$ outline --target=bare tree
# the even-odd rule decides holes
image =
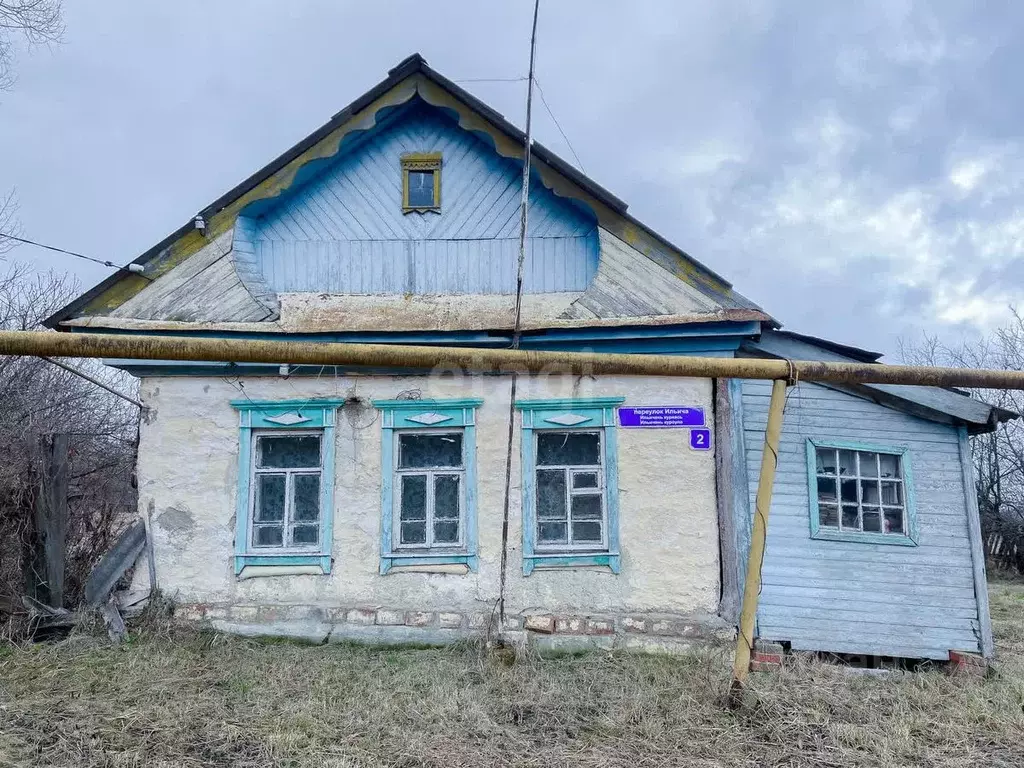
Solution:
[[[0,610],[16,608],[25,589],[40,581],[32,571],[32,511],[39,485],[41,436],[60,432],[69,435],[69,461],[68,516],[65,595],[68,605],[79,601],[87,574],[123,528],[135,517],[136,505],[133,476],[138,432],[138,409],[78,376],[41,359],[28,357],[1,357],[0,362],[0,518]],[[40,321],[77,293],[77,286],[68,277],[51,273],[36,273],[25,265],[14,264],[0,278],[0,329],[23,330],[38,328]],[[121,391],[134,392],[134,379],[92,361],[75,361],[76,365]]]
[[[1005,422],[992,432],[975,436],[972,441],[979,509],[989,555],[997,565],[1024,572],[1024,422],[1015,420]],[[925,336],[920,342],[900,342],[901,357],[908,363],[961,367],[1024,370],[1024,318],[1014,309],[1014,319],[1010,324],[975,342],[963,342],[954,346],[945,345],[936,337]],[[994,405],[1024,415],[1024,392],[1016,390],[973,390],[969,394]]]
[[[0,198],[0,256],[17,245],[15,241],[3,236],[4,234],[18,236],[21,228],[16,217],[18,206],[15,190],[11,190],[5,197]]]
[[[20,37],[30,45],[37,45],[59,41],[64,31],[61,0],[0,0],[0,90],[10,89],[14,85],[13,62],[15,41]]]

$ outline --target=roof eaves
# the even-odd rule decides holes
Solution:
[[[780,335],[787,336],[807,343],[811,345],[820,347],[862,362],[872,363],[877,362],[883,357],[882,353],[875,352],[861,348],[843,344],[820,337],[779,329],[774,332]]]

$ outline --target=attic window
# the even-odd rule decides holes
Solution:
[[[413,153],[402,155],[401,160],[403,199],[403,213],[432,211],[440,212],[441,198],[441,153]]]

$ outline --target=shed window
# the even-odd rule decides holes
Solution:
[[[320,432],[286,433],[255,434],[251,518],[251,546],[257,548],[305,549],[319,547],[321,536],[322,437]]]
[[[440,211],[441,191],[441,153],[415,153],[403,155],[401,159],[403,199],[403,213],[413,212]]]
[[[909,457],[904,449],[865,448],[835,444],[810,443],[807,457],[811,463],[812,533],[819,538],[837,538],[878,541],[885,543],[915,543],[909,474]]]

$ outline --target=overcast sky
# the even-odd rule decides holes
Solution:
[[[892,353],[898,339],[932,331],[951,339],[1005,322],[1010,304],[1024,305],[1024,46],[1024,2],[949,1],[645,0],[541,0],[537,76],[547,102],[590,176],[630,204],[630,212],[716,271],[791,329]],[[414,50],[451,80],[525,76],[532,0],[446,2],[218,1],[67,0],[65,43],[18,54],[15,90],[0,94],[0,192],[16,187],[24,236],[121,263],[131,260],[387,75],[387,70]],[[518,125],[524,123],[524,82],[463,84]],[[6,256],[74,272],[88,287],[109,271],[21,246]],[[573,156],[548,113],[538,104],[534,135],[569,161]]]

